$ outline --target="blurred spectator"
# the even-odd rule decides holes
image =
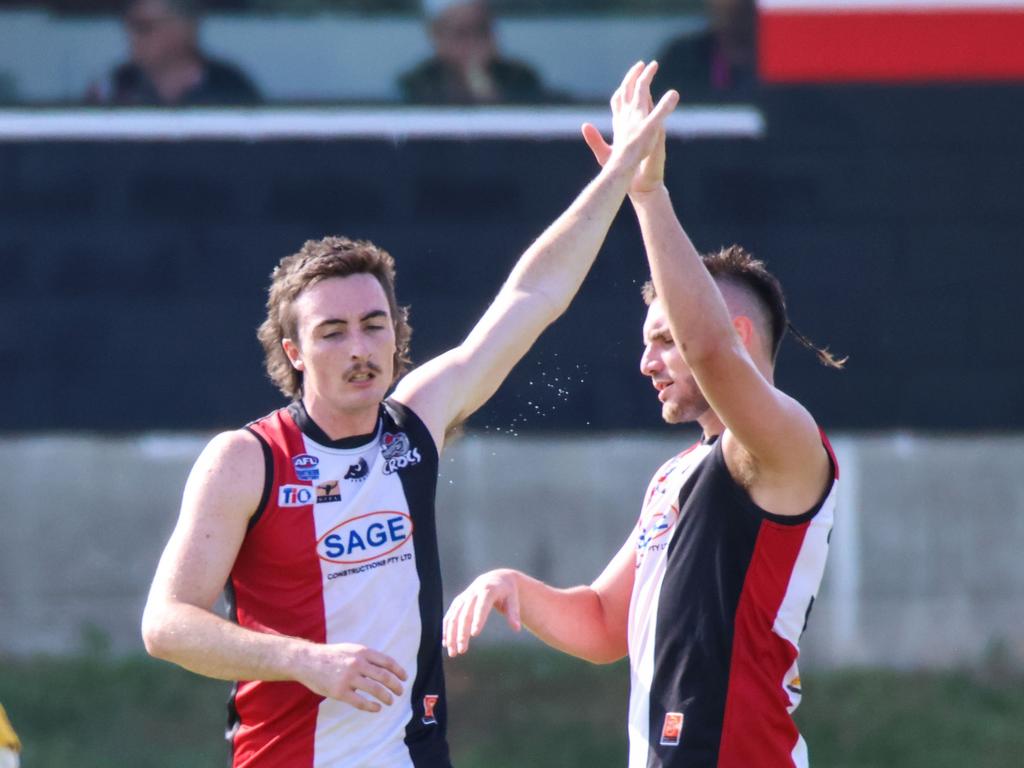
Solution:
[[[130,61],[117,66],[110,74],[90,87],[86,98],[89,103],[127,106],[136,105],[180,105],[251,104],[260,101],[257,90],[246,76],[234,66],[208,57],[199,49],[198,28],[201,10],[199,0],[130,0],[126,5],[123,19],[130,46]]]
[[[705,99],[744,98],[752,96],[757,87],[756,11],[755,0],[707,0],[708,29],[700,33],[681,37],[669,43],[657,58],[660,66],[655,82],[659,97],[667,89],[674,88],[679,91],[684,102]]]
[[[500,58],[494,34],[492,12],[486,0],[422,0],[435,55],[399,77],[399,85],[405,102],[424,104],[466,104],[531,103],[551,101],[553,96],[546,91],[538,75],[527,64]]]
[[[14,76],[8,72],[0,70],[0,104],[12,104],[17,102],[17,90]]]

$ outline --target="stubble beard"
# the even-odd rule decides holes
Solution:
[[[685,388],[678,382],[676,386],[685,390],[683,395],[663,403],[662,410],[662,417],[665,422],[671,424],[683,424],[697,421],[710,410],[710,405],[704,397],[695,381],[691,378],[686,384]]]

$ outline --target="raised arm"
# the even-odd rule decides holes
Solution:
[[[639,168],[628,193],[638,217],[658,300],[666,314],[672,339],[713,411],[726,427],[723,446],[733,475],[756,479],[750,489],[756,501],[769,511],[787,515],[803,513],[819,499],[830,473],[828,457],[815,422],[802,405],[772,385],[769,360],[759,369],[744,343],[743,333],[749,338],[752,325],[749,318],[733,318],[720,291],[680,223],[664,183],[665,141],[662,133],[655,148]],[[611,155],[599,135],[591,133],[585,137],[600,162]],[[650,108],[650,95],[646,94],[646,105]]]
[[[523,625],[545,643],[568,654],[596,663],[611,663],[627,654],[627,621],[635,567],[634,539],[630,538],[591,586],[557,589],[515,570],[499,569],[483,574],[452,602],[444,621],[444,641],[450,657],[467,652],[471,638],[480,635],[493,608],[505,615],[510,626],[518,632]]]
[[[620,105],[623,127],[602,170],[567,209],[523,254],[495,299],[465,340],[457,347],[428,362],[406,376],[395,391],[395,398],[411,407],[424,420],[440,446],[445,430],[467,418],[490,398],[514,366],[529,349],[544,329],[565,311],[589,269],[626,194],[638,163],[652,148],[662,122],[675,106],[676,96],[666,96],[653,111],[636,102],[633,94],[648,88],[654,70],[639,63],[632,68],[612,99]]]
[[[186,486],[179,520],[158,565],[143,617],[143,637],[148,653],[203,675],[226,680],[296,680],[324,697],[335,698],[367,711],[378,711],[400,693],[406,674],[393,659],[371,649],[351,644],[321,645],[297,638],[248,630],[214,613],[212,609],[227,579],[261,495],[265,470],[261,449],[255,437],[243,430],[221,434],[206,447],[194,466]]]

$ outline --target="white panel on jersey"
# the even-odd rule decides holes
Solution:
[[[413,524],[401,480],[396,472],[386,473],[387,463],[382,459],[379,439],[361,448],[347,450],[324,447],[304,436],[307,454],[316,458],[316,477],[311,479],[317,496],[314,513],[322,577],[327,643],[356,643],[389,654],[403,667],[409,676],[403,695],[377,713],[364,712],[340,701],[326,700],[320,704],[315,737],[314,766],[320,768],[343,765],[355,768],[378,766],[413,766],[404,742],[405,728],[412,711],[410,699],[411,683],[417,675],[417,656],[422,631],[418,598],[420,588],[412,536]]]
[[[792,571],[789,583],[773,625],[773,632],[797,647],[805,622],[808,608],[812,599],[816,596],[824,573],[828,550],[828,538],[833,525],[837,485],[834,481],[832,488],[820,509],[810,522]]]
[[[629,749],[628,768],[646,768],[650,735],[650,694],[654,673],[654,658],[658,605],[667,565],[666,551],[679,522],[679,497],[682,487],[694,469],[713,450],[712,445],[698,447],[672,458],[659,469],[647,490],[640,518],[634,531],[633,538],[636,548],[636,570],[629,611],[628,642],[631,670],[631,684],[628,721]]]

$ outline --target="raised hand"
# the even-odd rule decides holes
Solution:
[[[468,651],[470,639],[480,634],[493,608],[504,614],[511,628],[518,632],[521,628],[518,587],[514,571],[506,569],[499,569],[482,574],[465,590],[454,599],[444,618],[444,644],[451,658]]]
[[[395,696],[400,696],[403,691],[401,681],[407,680],[407,673],[395,660],[385,654],[357,644],[342,643],[326,645],[307,645],[308,654],[303,660],[301,673],[297,675],[298,681],[317,694],[345,702],[358,709],[368,712],[380,712],[383,705],[392,705]]]
[[[626,74],[623,81],[610,100],[613,121],[613,143],[609,145],[594,125],[588,123],[583,125],[583,137],[602,167],[621,154],[624,162],[636,165],[637,170],[630,188],[630,196],[640,195],[658,188],[663,184],[665,156],[664,118],[678,105],[679,95],[675,90],[669,90],[655,107],[651,93],[651,84],[658,67],[657,62],[637,62]]]

